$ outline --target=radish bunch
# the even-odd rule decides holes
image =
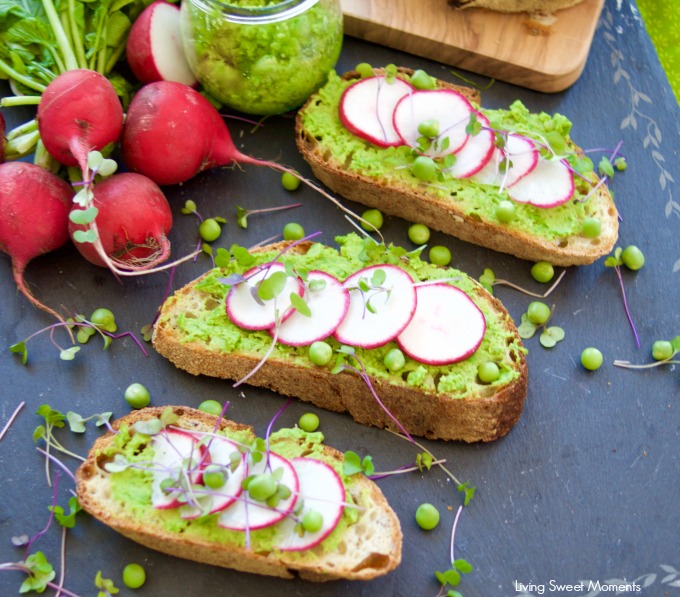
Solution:
[[[226,298],[226,313],[233,323],[246,330],[267,330],[278,342],[296,346],[305,346],[332,336],[340,343],[355,347],[371,349],[396,341],[402,350],[416,361],[434,365],[447,365],[466,359],[478,349],[486,330],[486,322],[482,312],[466,293],[444,282],[416,284],[406,271],[394,265],[374,265],[359,270],[341,282],[327,272],[310,271],[304,283],[294,275],[288,276],[282,263],[274,262],[253,268],[244,274],[242,280],[231,287]],[[276,276],[282,276],[276,292],[265,298],[259,290]]]
[[[472,106],[462,94],[450,89],[416,89],[405,80],[379,75],[361,79],[352,84],[344,91],[339,103],[339,118],[348,131],[380,147],[409,146],[418,154],[412,168],[413,174],[422,181],[429,182],[435,179],[437,171],[456,178],[469,178],[481,184],[494,186],[505,191],[514,201],[542,208],[556,207],[570,200],[575,190],[573,174],[566,160],[551,156],[543,156],[533,140],[513,132],[492,130],[486,117]]]
[[[163,510],[176,509],[185,520],[215,514],[217,526],[233,531],[249,532],[278,525],[274,540],[275,546],[282,551],[303,551],[313,548],[326,538],[338,524],[344,511],[345,488],[337,472],[323,461],[306,457],[288,459],[273,452],[243,451],[237,443],[225,437],[173,428],[167,428],[152,437],[154,456],[150,469],[152,476],[152,507]],[[309,513],[316,523],[311,525],[306,522]]]

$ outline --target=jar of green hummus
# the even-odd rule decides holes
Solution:
[[[182,32],[186,55],[192,69],[204,89],[217,100],[232,108],[246,113],[261,115],[279,114],[298,107],[325,82],[329,71],[335,66],[341,50],[343,35],[343,16],[339,0],[183,0],[182,5]]]

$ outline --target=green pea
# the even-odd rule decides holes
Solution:
[[[430,138],[434,138],[439,136],[440,130],[440,125],[438,120],[434,119],[428,119],[423,121],[419,124],[417,129],[419,134],[426,137]]]
[[[149,405],[150,401],[150,395],[145,386],[140,383],[133,383],[125,390],[124,395],[125,399],[132,408],[137,409],[143,408]]]
[[[276,493],[277,487],[277,481],[269,474],[263,474],[265,473],[254,476],[248,483],[247,489],[251,498],[257,501],[265,501]]]
[[[415,516],[417,524],[424,530],[432,530],[438,525],[440,518],[440,514],[436,507],[428,503],[424,503],[417,507]]]
[[[312,413],[304,413],[300,418],[298,422],[299,428],[307,432],[313,432],[317,430],[319,426],[320,422],[319,418],[316,414]]]
[[[213,489],[217,489],[223,486],[226,481],[225,472],[222,466],[212,464],[208,466],[203,473],[203,482],[206,487]]]
[[[550,282],[554,276],[554,270],[553,265],[546,261],[542,261],[534,264],[531,269],[531,275],[537,282],[544,283]]]
[[[304,228],[300,224],[296,223],[289,223],[284,226],[283,233],[284,240],[299,240],[305,237],[305,233]]]
[[[498,220],[503,223],[508,223],[512,221],[515,216],[515,204],[508,200],[501,200],[495,210],[495,215]]]
[[[218,401],[214,400],[205,400],[198,405],[198,410],[217,416],[219,416],[222,412],[222,405]]]
[[[491,383],[495,381],[499,378],[500,374],[499,368],[497,364],[491,361],[487,361],[479,364],[477,372],[479,379],[484,383]]]
[[[415,177],[424,182],[430,182],[436,178],[437,171],[437,167],[433,159],[429,157],[420,155],[415,159],[411,167],[411,171]]]
[[[333,349],[329,344],[323,341],[315,341],[309,346],[308,353],[309,358],[314,365],[321,366],[327,365],[331,361],[333,354]]]
[[[311,533],[317,532],[322,529],[323,523],[323,518],[322,514],[317,511],[313,510],[309,510],[303,515],[302,522],[302,526],[305,531]]]
[[[389,371],[394,372],[398,371],[404,367],[405,363],[405,357],[402,351],[397,348],[393,348],[386,354],[383,361],[385,366]]]
[[[431,263],[435,265],[444,266],[448,265],[451,261],[452,257],[450,250],[444,246],[436,245],[431,248],[429,252],[429,259]]]
[[[673,346],[670,341],[661,340],[653,343],[652,350],[652,356],[655,360],[659,361],[667,359],[673,356],[675,351]]]
[[[624,265],[625,265],[630,269],[635,271],[641,269],[645,263],[645,259],[643,253],[637,246],[629,245],[623,251],[621,255],[621,259]]]
[[[421,245],[425,244],[429,241],[430,237],[430,231],[428,227],[423,224],[412,224],[408,229],[408,236],[411,241],[412,242],[417,245]]]
[[[199,226],[199,233],[202,239],[207,242],[212,242],[216,240],[220,237],[221,233],[221,226],[215,219],[211,218],[206,218]]]
[[[528,306],[527,314],[528,320],[537,325],[541,325],[547,322],[550,316],[550,308],[546,304],[539,301],[534,301]]]
[[[601,230],[601,223],[599,219],[590,217],[584,219],[582,223],[582,233],[584,237],[589,238],[596,238],[600,236]]]
[[[582,351],[581,358],[581,362],[584,368],[588,370],[593,371],[599,369],[602,364],[603,360],[603,356],[600,350],[596,348],[592,347],[588,347]]]
[[[142,587],[146,580],[146,574],[144,568],[138,564],[133,563],[126,565],[123,571],[123,582],[128,588],[135,589]]]
[[[384,222],[384,218],[382,212],[377,209],[370,209],[365,211],[364,211],[361,217],[366,222],[361,222],[361,227],[365,230],[370,232],[376,229],[378,230],[382,228]]]
[[[284,172],[281,178],[281,182],[284,189],[290,191],[294,191],[298,189],[301,183],[300,179],[293,174],[289,172]]]

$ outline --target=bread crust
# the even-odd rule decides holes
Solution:
[[[357,522],[344,531],[341,551],[325,553],[317,548],[311,548],[309,558],[292,557],[284,552],[258,553],[246,548],[170,531],[155,525],[147,519],[139,520],[124,511],[112,498],[108,480],[110,474],[103,469],[102,453],[116,435],[110,432],[96,440],[86,459],[76,472],[78,500],[83,509],[106,525],[132,540],[152,549],[174,556],[207,564],[230,568],[240,571],[289,579],[296,577],[319,582],[337,579],[368,580],[388,573],[400,564],[403,538],[399,521],[378,486],[362,475],[355,476],[348,490],[358,505],[364,507]],[[214,431],[217,417],[188,407],[172,406],[173,411],[180,417],[173,425],[189,430]],[[159,417],[164,407],[152,407],[133,412],[112,424],[116,431],[124,424],[131,428],[136,422]],[[218,428],[225,430],[252,431],[251,427],[222,419]],[[344,455],[330,446],[323,445],[325,459],[343,461]]]
[[[588,265],[611,251],[618,237],[618,214],[610,193],[604,184],[600,185],[588,200],[596,207],[596,214],[603,228],[598,238],[590,239],[579,235],[557,241],[549,241],[501,224],[480,219],[477,214],[469,215],[454,203],[443,201],[435,195],[427,193],[426,188],[396,187],[387,180],[349,170],[333,156],[332,150],[305,129],[303,115],[306,110],[312,110],[317,98],[314,94],[300,110],[296,118],[296,140],[298,149],[316,177],[335,193],[365,205],[412,222],[417,222],[465,241],[531,261],[546,261],[559,266]],[[463,94],[474,103],[480,104],[479,92],[469,88],[438,81],[438,87],[453,89]],[[356,71],[343,74],[345,80],[352,80],[361,77]],[[401,68],[400,73],[411,74],[413,70]]]
[[[507,434],[521,416],[527,391],[528,373],[524,351],[518,350],[513,354],[518,377],[499,391],[480,392],[465,397],[435,392],[372,378],[371,384],[386,408],[409,433],[431,439],[456,440],[468,442],[493,441]],[[356,373],[346,371],[334,374],[329,368],[301,366],[287,360],[270,357],[246,383],[266,388],[287,396],[293,396],[327,410],[349,413],[358,423],[389,429],[396,432],[402,431],[375,399],[367,385]],[[152,342],[155,349],[179,368],[195,375],[206,375],[223,379],[238,380],[250,373],[261,360],[260,354],[234,353],[215,350],[198,341],[186,341],[175,322],[177,314],[193,304],[199,307],[206,298],[195,286],[205,275],[174,293],[163,306],[153,334]],[[475,283],[477,297],[488,302],[495,311],[501,314],[509,332],[521,348],[521,341],[512,320],[501,302]],[[296,251],[307,251],[309,244],[296,246]],[[286,243],[280,243],[274,246],[280,250]]]

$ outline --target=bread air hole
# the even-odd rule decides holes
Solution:
[[[215,299],[211,297],[206,300],[205,305],[205,310],[208,311],[212,310],[219,306],[220,306],[221,303]]]

